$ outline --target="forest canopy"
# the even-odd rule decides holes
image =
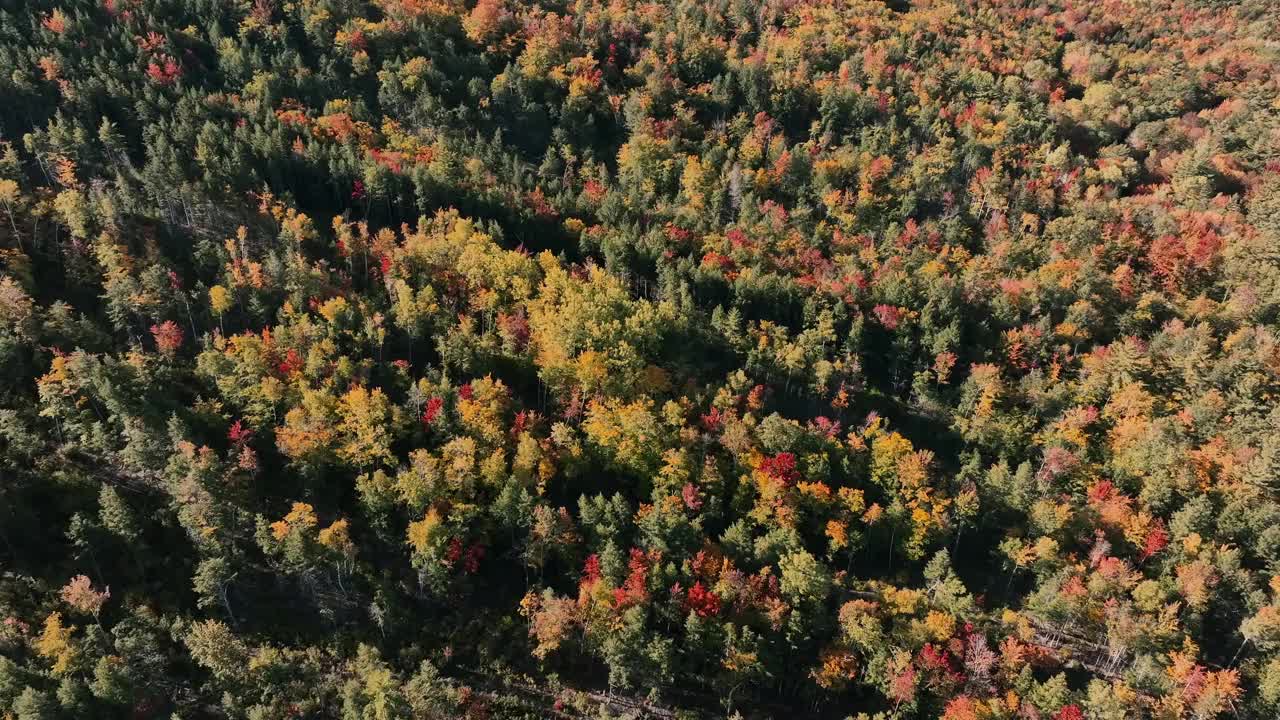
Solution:
[[[0,2],[0,719],[123,719],[847,718],[859,720],[1259,720],[1280,714],[1280,9],[1270,0],[64,0]]]

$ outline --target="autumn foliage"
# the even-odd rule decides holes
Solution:
[[[196,2],[34,0],[0,13],[0,718],[476,718],[614,717],[1013,720],[1276,718],[1280,708],[1280,17],[1266,0],[990,0],[522,3],[505,0],[331,0]]]

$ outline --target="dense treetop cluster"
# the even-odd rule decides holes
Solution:
[[[16,720],[123,719],[782,717],[978,720],[1265,719],[1280,713],[1280,11],[1272,0],[541,0],[19,0],[0,7],[0,717]]]

